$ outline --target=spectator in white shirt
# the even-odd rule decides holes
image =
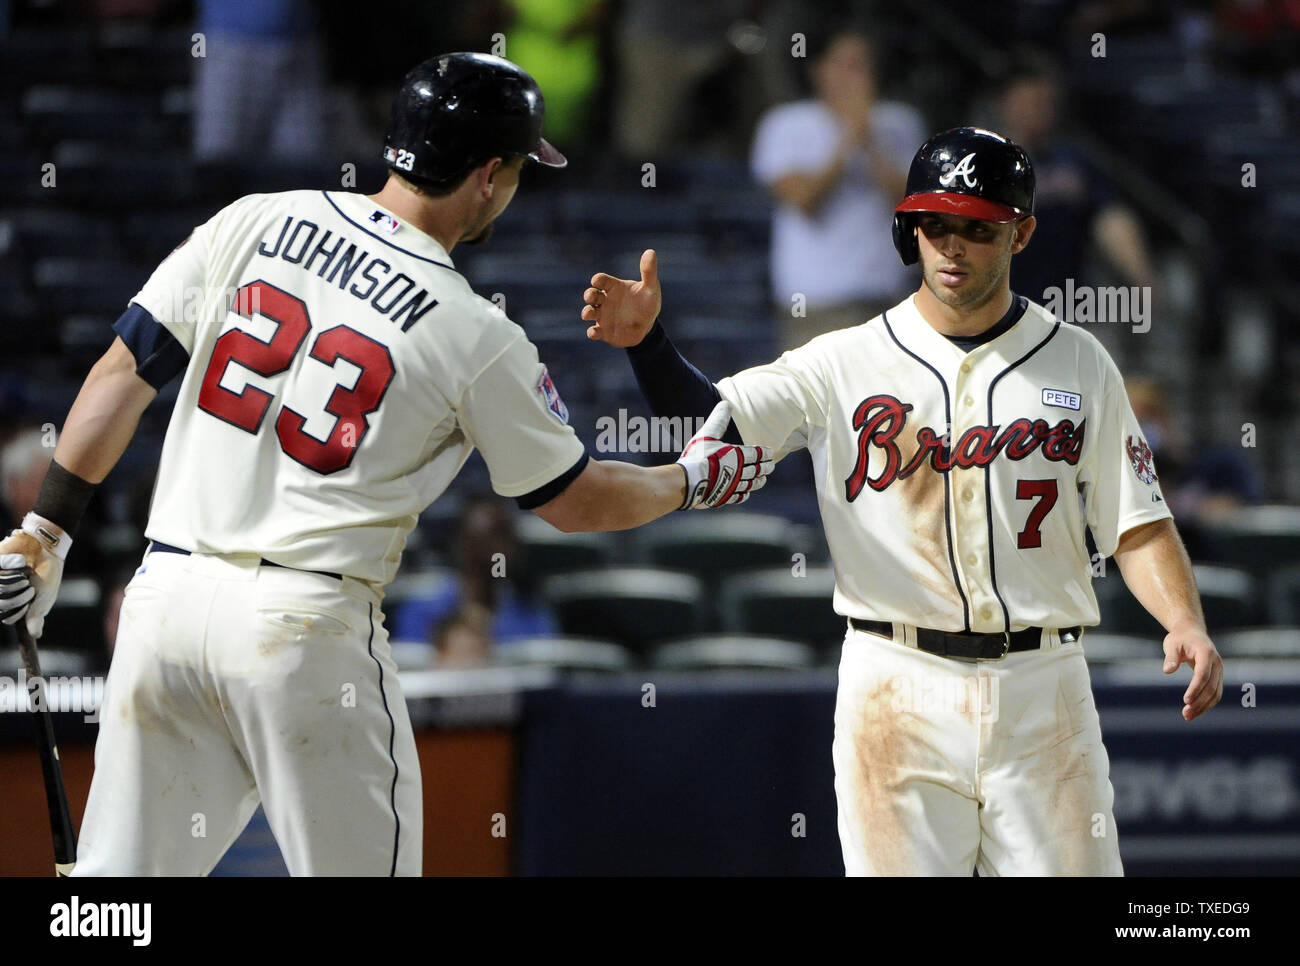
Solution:
[[[864,323],[900,301],[913,286],[910,271],[899,262],[890,233],[894,205],[903,197],[907,171],[916,148],[927,137],[924,121],[917,111],[904,103],[878,100],[872,53],[867,37],[853,30],[835,33],[810,66],[815,98],[774,107],[761,120],[752,151],[753,174],[777,199],[771,242],[771,274],[778,329],[784,348],[793,348],[826,331]]]

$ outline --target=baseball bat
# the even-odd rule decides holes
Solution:
[[[71,818],[51,716],[45,696],[36,694],[45,687],[35,642],[29,632],[23,617],[14,625],[18,641],[18,648],[27,676],[27,688],[37,732],[37,742],[40,755],[55,858],[56,874],[61,877],[69,876],[76,862],[76,835]]]

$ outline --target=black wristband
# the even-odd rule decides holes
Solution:
[[[98,486],[77,476],[61,466],[52,459],[32,511],[62,528],[65,533],[72,536],[79,525],[89,502]]]

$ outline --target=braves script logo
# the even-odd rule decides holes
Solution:
[[[951,187],[954,183],[957,176],[961,176],[967,188],[975,188],[979,182],[975,179],[974,160],[975,155],[973,151],[964,157],[956,166],[945,164],[943,170],[938,179],[941,185],[945,187]]]
[[[1154,468],[1153,454],[1145,440],[1140,437],[1127,436],[1125,446],[1129,459],[1138,478],[1142,482],[1148,484],[1156,483],[1157,477]]]
[[[925,425],[916,432],[917,450],[904,466],[896,439],[904,432],[908,414],[914,407],[892,396],[881,394],[864,399],[854,411],[852,427],[859,432],[857,461],[852,472],[845,482],[847,501],[854,502],[865,484],[877,491],[883,491],[897,480],[909,477],[928,460],[934,471],[944,473],[954,468],[987,467],[1002,451],[1010,460],[1022,460],[1041,447],[1043,455],[1049,460],[1077,464],[1080,457],[1085,433],[1086,419],[1077,425],[1067,418],[1052,426],[1042,419],[1019,418],[1006,426],[974,426],[965,431],[952,447],[948,446],[944,435]],[[884,453],[885,465],[879,476],[872,478],[867,475],[872,446]]]

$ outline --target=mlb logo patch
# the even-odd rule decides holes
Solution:
[[[553,382],[546,367],[543,366],[540,378],[536,386],[537,390],[541,395],[546,406],[562,423],[567,424],[569,419],[569,412]]]
[[[1141,482],[1148,484],[1156,483],[1157,478],[1154,468],[1154,460],[1152,452],[1145,440],[1140,437],[1128,436],[1125,444],[1128,457],[1136,475]]]
[[[395,218],[383,211],[376,209],[369,217],[369,221],[376,226],[387,233],[392,234],[400,227],[400,223]]]

